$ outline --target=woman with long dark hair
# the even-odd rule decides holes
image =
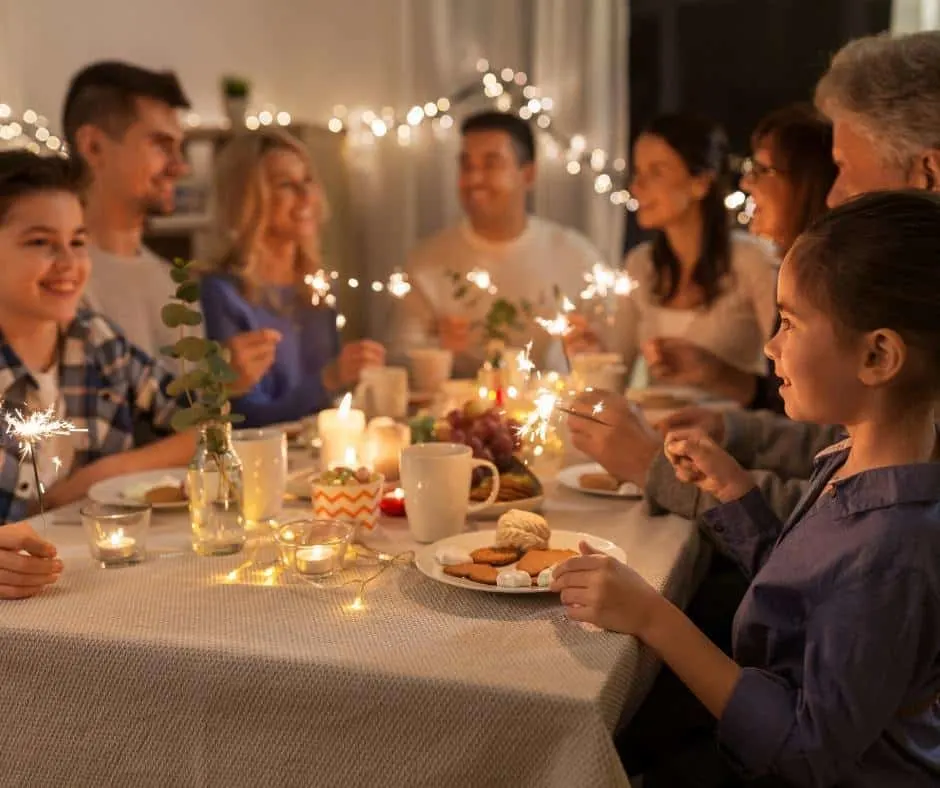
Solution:
[[[634,249],[627,257],[626,269],[639,286],[620,303],[612,344],[620,350],[629,369],[642,353],[653,379],[680,384],[688,383],[718,396],[733,397],[746,404],[749,398],[738,381],[764,375],[766,365],[760,349],[772,333],[775,316],[774,292],[778,261],[767,243],[732,230],[724,203],[728,188],[727,138],[721,128],[707,119],[691,114],[674,114],[658,117],[641,133],[634,144],[632,192],[638,203],[637,221],[642,228],[656,231],[653,240]],[[713,377],[695,381],[676,380],[675,347],[701,350],[721,361]]]

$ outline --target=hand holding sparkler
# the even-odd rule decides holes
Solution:
[[[580,394],[562,411],[569,414],[568,423],[573,446],[601,464],[612,475],[622,481],[628,481],[643,487],[652,462],[662,448],[662,439],[631,403],[621,396],[610,392],[591,390]]]
[[[27,523],[18,523],[0,527],[0,599],[21,599],[34,596],[58,580],[64,565],[57,557],[56,548],[50,543],[40,538]]]

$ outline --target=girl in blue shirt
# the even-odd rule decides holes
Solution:
[[[335,311],[322,304],[314,306],[304,278],[319,269],[318,239],[328,209],[305,148],[291,136],[275,129],[237,136],[219,156],[216,177],[217,222],[227,245],[213,271],[202,280],[202,301],[207,337],[229,344],[242,344],[249,362],[252,387],[233,401],[233,410],[245,416],[245,426],[260,426],[299,419],[329,406],[335,393],[355,384],[363,367],[384,364],[385,348],[369,340],[340,345]]]
[[[757,777],[772,779],[759,785],[905,787],[940,785],[940,460],[935,405],[940,395],[940,197],[924,192],[885,192],[868,195],[837,208],[801,235],[783,262],[777,286],[782,326],[765,348],[779,378],[787,414],[793,419],[845,426],[849,438],[818,455],[809,490],[785,524],[779,521],[757,491],[753,478],[703,433],[689,430],[668,434],[665,449],[681,480],[693,482],[725,503],[707,513],[704,525],[717,544],[737,561],[751,582],[734,621],[732,658],[724,654],[676,608],[627,567],[582,545],[584,555],[559,566],[553,582],[569,617],[637,636],[656,652],[717,721],[718,748],[709,767],[695,764],[700,785],[739,785]],[[690,771],[678,771],[685,755],[677,742],[669,764],[659,764],[645,786],[684,785]]]

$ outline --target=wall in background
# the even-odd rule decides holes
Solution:
[[[0,3],[0,101],[19,101],[45,115],[57,126],[68,78],[81,66],[93,60],[111,58],[130,60],[154,68],[176,69],[197,112],[210,120],[222,116],[218,80],[223,73],[238,73],[251,79],[258,102],[270,102],[302,119],[325,123],[336,103],[380,104],[390,101],[407,101],[408,97],[395,95],[400,85],[400,3],[381,0],[298,2],[291,0],[168,0],[158,3],[125,2],[121,0],[86,0],[80,3],[64,3],[59,0]]]

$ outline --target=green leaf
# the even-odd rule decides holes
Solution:
[[[187,303],[195,303],[199,301],[200,295],[200,286],[198,282],[192,281],[187,281],[177,286],[175,297],[178,299]]]
[[[160,354],[167,357],[176,359],[179,358],[179,354],[176,349],[175,345],[170,345],[166,346],[162,346],[159,350]]]
[[[202,338],[189,336],[182,338],[175,343],[174,348],[179,357],[181,357],[188,361],[196,362],[206,358],[210,351],[211,342]]]
[[[211,415],[207,409],[201,405],[197,405],[192,407],[180,409],[171,417],[171,425],[173,429],[179,432],[189,429],[209,419]]]
[[[202,369],[197,369],[176,378],[168,384],[167,391],[170,396],[177,397],[188,391],[193,392],[198,392],[210,379],[206,371]]]
[[[238,379],[238,375],[226,360],[222,356],[212,355],[207,358],[208,371],[213,378],[222,384],[233,383]]]
[[[189,281],[189,274],[185,269],[173,267],[170,271],[170,276],[175,283],[180,284]]]
[[[193,326],[199,325],[202,321],[202,317],[200,313],[187,307],[183,304],[175,303],[165,304],[161,311],[161,315],[164,325],[170,328],[176,328],[184,325]]]

